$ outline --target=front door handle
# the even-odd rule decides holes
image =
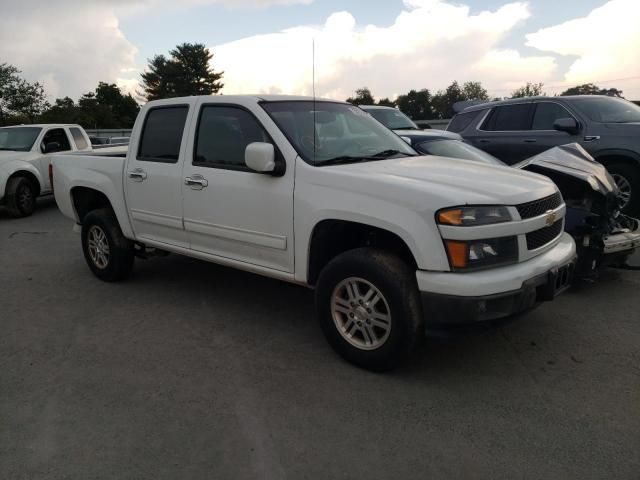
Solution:
[[[526,139],[525,138],[524,143],[535,143],[538,141],[535,139]]]
[[[144,181],[147,177],[147,173],[143,170],[141,168],[137,168],[132,171],[127,172],[130,179],[131,178],[133,181],[140,182]]]
[[[195,190],[201,190],[208,186],[208,182],[205,178],[200,175],[194,175],[190,177],[185,177],[184,181],[186,185]]]
[[[491,140],[482,139],[478,140],[478,143],[485,144],[487,144],[491,142],[489,141]]]

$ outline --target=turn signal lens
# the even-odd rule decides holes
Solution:
[[[447,247],[447,251],[449,258],[450,264],[453,268],[460,269],[466,268],[469,255],[468,256],[468,251],[469,247],[467,242],[463,242],[447,240],[445,243]]]
[[[463,219],[463,211],[460,209],[455,209],[451,210],[443,211],[438,214],[438,223],[447,225],[451,225],[458,226],[463,224],[462,217]]]

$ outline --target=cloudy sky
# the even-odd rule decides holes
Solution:
[[[627,98],[640,100],[640,0],[531,0],[527,1],[483,0],[181,0],[0,0],[0,63],[7,62],[19,67],[28,79],[42,81],[52,98],[67,95],[75,98],[96,87],[98,81],[114,82],[133,91],[148,59],[183,42],[201,42],[213,48],[215,70],[225,70],[225,93],[311,93],[312,38],[316,49],[316,91],[323,96],[344,99],[358,87],[368,86],[377,97],[394,96],[415,88],[441,89],[453,81],[481,80],[493,96],[503,97],[527,81],[544,82],[550,95],[578,83],[595,82],[604,87],[620,87]]]

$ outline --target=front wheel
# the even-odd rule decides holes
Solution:
[[[26,217],[32,215],[36,206],[36,190],[30,179],[23,177],[14,177],[8,181],[6,189],[6,206],[11,217],[15,218]]]
[[[618,187],[619,192],[618,195],[622,211],[627,214],[636,215],[640,213],[640,173],[633,165],[626,163],[619,162],[608,164],[606,167]]]
[[[376,371],[389,370],[407,359],[424,336],[423,321],[415,273],[408,265],[399,258],[380,250],[369,248],[360,248],[343,253],[331,261],[321,273],[316,290],[316,310],[321,329],[335,351],[348,361],[364,368]]]
[[[103,281],[112,282],[124,279],[131,273],[134,262],[134,247],[132,242],[124,237],[114,214],[110,209],[93,210],[84,217],[82,228],[82,243],[85,259],[89,267],[95,275]]]

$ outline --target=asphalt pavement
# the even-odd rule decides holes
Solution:
[[[93,277],[83,261],[79,237],[51,200],[45,200],[31,218],[15,220],[0,212],[0,479],[448,479],[640,479],[640,272],[609,270],[597,282],[569,292],[508,325],[479,335],[428,340],[411,365],[389,374],[373,374],[345,363],[328,347],[313,317],[313,292],[304,288],[179,256],[137,261],[134,277],[120,284],[106,284]]]

